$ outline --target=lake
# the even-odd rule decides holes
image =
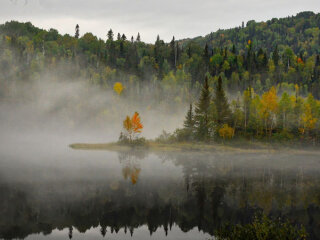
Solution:
[[[171,152],[155,153],[140,151],[130,151],[118,152],[73,150],[68,147],[69,140],[57,141],[57,139],[46,140],[46,144],[33,141],[32,137],[23,139],[12,137],[0,146],[0,239],[141,239],[214,239],[214,231],[226,223],[249,223],[254,215],[263,212],[271,217],[287,219],[296,224],[303,224],[307,229],[310,239],[320,239],[320,163],[319,152],[290,150],[272,151],[230,151],[206,153]]]

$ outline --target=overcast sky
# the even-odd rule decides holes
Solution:
[[[74,36],[74,29],[76,24],[80,25],[80,35],[90,32],[106,40],[106,34],[108,29],[112,28],[115,34],[124,32],[129,39],[132,35],[136,36],[139,31],[143,41],[150,42],[155,42],[157,34],[166,41],[170,41],[173,35],[178,39],[205,35],[220,28],[229,28],[241,25],[242,21],[254,20],[261,21],[270,19],[274,17],[284,17],[294,15],[301,11],[307,11],[320,12],[320,0],[160,0],[41,0],[0,0],[0,24],[10,20],[29,21],[36,26],[47,29],[52,28],[56,29],[61,33],[68,33]]]

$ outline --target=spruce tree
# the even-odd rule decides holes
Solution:
[[[272,57],[273,61],[276,67],[277,65],[278,67],[279,57],[278,47],[276,46],[273,52]]]
[[[234,54],[236,54],[236,49],[234,44],[233,43],[232,52]]]
[[[110,29],[107,34],[107,38],[108,40],[113,41],[113,37],[114,35],[112,29]]]
[[[184,127],[185,129],[192,130],[194,127],[194,119],[192,105],[191,103],[184,122]]]
[[[201,93],[198,103],[196,104],[195,113],[195,118],[194,116],[195,124],[196,136],[198,140],[203,140],[205,141],[209,139],[209,117],[210,97],[211,99],[208,82],[208,78],[206,76],[205,80]]]
[[[136,39],[137,43],[138,42],[142,41],[141,40],[140,34],[139,31]]]
[[[206,43],[204,50],[203,57],[204,63],[205,61],[206,71],[208,71],[209,64],[210,58],[208,48],[208,44]]]
[[[80,34],[79,31],[79,25],[77,24],[75,28],[75,38],[78,39]]]
[[[216,114],[215,115],[215,120],[218,126],[219,126],[230,121],[231,116],[231,112],[229,106],[228,101],[226,97],[225,93],[223,89],[222,83],[222,79],[219,75],[218,82],[218,84],[217,84],[213,100],[215,105]]]
[[[172,41],[170,43],[170,61],[172,69],[175,69],[176,65],[176,45],[174,36],[173,35]]]
[[[183,131],[184,135],[184,140],[189,140],[189,141],[194,139],[194,119],[192,105],[191,103],[190,106],[185,118]]]

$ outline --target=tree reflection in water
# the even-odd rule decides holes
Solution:
[[[178,226],[183,232],[187,232],[196,227],[201,231],[213,235],[214,231],[226,223],[249,223],[256,212],[263,212],[272,217],[288,218],[291,222],[302,224],[306,227],[312,239],[320,239],[320,178],[318,165],[300,165],[296,163],[301,157],[292,155],[288,161],[277,160],[274,155],[264,155],[259,157],[265,161],[256,164],[257,160],[256,155],[240,154],[195,154],[191,155],[186,153],[174,154],[161,154],[161,158],[153,154],[139,151],[135,152],[118,152],[118,159],[120,163],[118,175],[122,180],[114,179],[114,169],[105,169],[109,172],[100,180],[72,180],[57,182],[44,181],[37,184],[28,182],[22,183],[12,183],[0,180],[0,237],[5,239],[24,238],[33,233],[51,234],[54,229],[60,229],[69,228],[68,235],[71,240],[75,230],[83,233],[93,227],[99,227],[101,236],[106,236],[109,228],[111,233],[118,233],[120,229],[133,235],[135,230],[146,225],[150,235],[162,228],[167,236],[174,225]],[[147,163],[158,168],[153,170],[144,167]],[[146,173],[143,178],[138,179],[142,171]],[[117,183],[116,187],[109,187],[113,181]],[[174,174],[163,175],[171,169]],[[157,171],[161,171],[157,176]]]
[[[139,177],[140,171],[141,173],[140,160],[141,160],[145,158],[147,153],[144,151],[137,151],[131,150],[133,151],[126,151],[120,152],[118,153],[118,157],[120,162],[123,166],[122,170],[122,174],[125,180],[131,179],[130,180],[133,185],[137,183]]]

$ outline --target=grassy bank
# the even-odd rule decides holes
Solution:
[[[225,143],[209,143],[193,142],[165,143],[161,143],[149,140],[145,145],[141,146],[130,145],[126,145],[114,142],[112,143],[78,143],[70,144],[69,146],[74,149],[83,150],[99,150],[120,151],[124,151],[133,149],[138,150],[145,150],[155,152],[183,152],[187,151],[194,152],[202,152],[231,151],[254,152],[267,152],[280,150],[289,150],[290,152],[297,151],[301,152],[302,151],[311,153],[315,151],[318,152],[319,148],[315,148],[311,146],[307,147],[307,149],[305,145],[289,144],[269,143],[265,142],[237,141],[233,141]]]

